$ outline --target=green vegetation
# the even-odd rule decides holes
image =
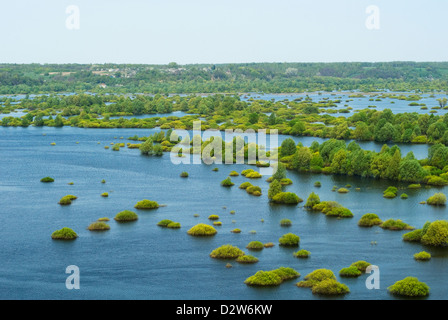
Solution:
[[[241,233],[241,230],[238,228],[236,228],[230,231],[233,233]]]
[[[292,233],[288,233],[279,238],[279,244],[282,246],[294,247],[299,245],[300,241],[300,237]]]
[[[198,224],[190,229],[187,233],[190,235],[195,236],[212,236],[216,234],[217,233],[216,229],[209,225],[200,223],[202,224]]]
[[[234,183],[232,182],[230,177],[228,177],[221,182],[221,186],[228,187],[230,187],[234,185]]]
[[[292,224],[291,220],[287,219],[283,219],[280,221],[280,225],[284,227],[288,227],[292,225]]]
[[[275,196],[281,193],[282,193],[282,187],[281,183],[277,180],[273,180],[270,185],[269,187],[268,194],[268,198],[271,202]]]
[[[351,264],[350,267],[356,267],[359,271],[364,272],[366,271],[367,267],[371,265],[370,263],[360,260],[362,261],[358,261]]]
[[[321,187],[321,182],[317,181],[314,183],[315,188],[316,187]]]
[[[404,193],[402,194],[401,194],[400,198],[403,199],[408,199],[408,195]]]
[[[325,295],[341,295],[346,294],[350,292],[349,288],[344,284],[340,283],[337,281],[333,279],[329,279],[321,281],[312,287],[312,293],[314,294]]]
[[[207,218],[210,220],[219,220],[219,216],[217,215],[211,215]]]
[[[55,182],[54,181],[54,179],[50,177],[45,177],[41,179],[40,182],[47,183]]]
[[[185,172],[185,171],[181,173],[180,176],[180,177],[185,178],[189,177],[189,176],[188,172]]]
[[[264,247],[263,243],[259,241],[253,241],[249,243],[246,248],[250,250],[262,250]]]
[[[238,187],[241,189],[246,189],[251,186],[253,185],[249,182],[245,182],[243,183]]]
[[[395,187],[389,187],[383,192],[383,196],[386,198],[395,198],[397,195],[398,189]]]
[[[359,277],[362,273],[357,267],[353,266],[345,268],[344,268],[339,271],[339,275],[342,277]]]
[[[431,259],[431,254],[427,252],[423,251],[415,254],[414,255],[414,259],[416,260],[423,261],[427,261]]]
[[[62,228],[62,229],[54,231],[51,236],[53,238],[51,239],[60,240],[73,240],[77,238],[79,236],[71,229],[66,227]]]
[[[430,205],[437,206],[445,206],[446,204],[447,199],[445,195],[442,193],[437,193],[427,199],[426,203]]]
[[[311,253],[309,253],[311,252],[304,249],[298,251],[293,254],[296,258],[308,258]]]
[[[99,218],[98,221],[99,221],[102,222],[100,221],[105,222],[110,221],[110,219],[106,217],[102,217],[104,218]]]
[[[265,243],[264,246],[266,248],[271,248],[275,246],[275,244],[271,242],[267,242],[269,243]]]
[[[110,195],[106,192],[105,192],[100,195],[103,197],[107,197]]]
[[[231,171],[229,174],[229,176],[239,176],[239,173],[235,171]]]
[[[125,210],[120,212],[113,218],[118,222],[129,222],[138,220],[138,216],[135,212],[127,210]]]
[[[448,221],[440,220],[439,221],[435,221],[429,224],[428,223],[423,227],[421,235],[421,243],[425,245],[432,246],[437,246],[441,247],[448,246]]]
[[[358,226],[363,227],[372,227],[377,225],[381,225],[383,223],[381,219],[378,216],[378,215],[372,213],[368,213],[364,215],[363,215],[359,221],[358,222]]]
[[[62,197],[59,202],[60,205],[69,205],[73,202],[72,201],[77,199],[77,197],[73,195],[67,195],[63,197]]]
[[[273,202],[278,204],[295,205],[303,201],[302,199],[298,197],[295,193],[289,192],[281,192],[277,194],[272,198],[272,200]]]
[[[235,259],[241,256],[245,255],[245,253],[237,247],[230,245],[224,245],[220,247],[215,249],[210,253],[210,257],[220,259]]]
[[[133,207],[140,210],[146,210],[155,209],[159,208],[159,204],[155,201],[145,199],[140,201]]]
[[[391,294],[399,296],[416,297],[421,297],[428,296],[430,289],[425,283],[421,282],[415,277],[408,277],[404,279],[399,281],[398,281],[393,285],[387,288]]]
[[[316,205],[314,205],[312,209],[323,213],[327,216],[332,217],[345,218],[349,218],[353,217],[353,216],[352,212],[348,209],[344,207],[343,207],[338,203],[334,201],[323,201]]]
[[[410,189],[419,189],[421,188],[421,184],[411,184],[407,187]]]
[[[269,271],[259,271],[254,275],[246,279],[244,283],[251,286],[277,286],[285,281],[289,280],[294,279],[300,276],[298,272],[291,268],[282,267],[277,269]]]
[[[246,191],[247,193],[252,195],[259,196],[261,195],[261,191],[262,191],[260,187],[256,186],[250,186],[246,188]]]
[[[415,229],[414,227],[410,226],[402,221],[403,220],[398,219],[396,220],[390,219],[385,221],[379,226],[384,229],[397,231],[398,230],[411,230]]]
[[[317,269],[305,276],[304,280],[297,283],[298,288],[299,287],[306,287],[311,288],[318,284],[319,283],[325,280],[336,280],[336,278],[334,274],[331,270],[325,269]]]
[[[349,193],[349,190],[345,188],[340,188],[336,191],[339,193]]]
[[[99,222],[94,222],[89,225],[87,229],[91,231],[103,231],[110,230],[110,226],[104,222],[98,221]]]
[[[244,256],[239,256],[236,260],[236,262],[249,264],[258,262],[259,261],[258,258],[255,257],[250,255],[242,255]]]
[[[316,205],[320,203],[320,199],[318,195],[313,192],[309,195],[309,196],[306,203],[304,207],[307,208],[312,208]]]

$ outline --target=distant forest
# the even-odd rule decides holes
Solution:
[[[225,93],[248,92],[279,93],[293,93],[317,91],[349,91],[358,90],[364,92],[387,91],[444,92],[448,91],[448,62],[400,62],[366,63],[357,62],[349,63],[263,63],[179,65],[173,62],[167,65],[111,64],[0,64],[0,94],[21,94],[67,92],[98,92],[163,94],[176,93]]]

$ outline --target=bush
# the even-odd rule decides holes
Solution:
[[[388,287],[388,291],[393,295],[413,297],[423,297],[429,295],[430,288],[424,283],[419,281],[416,277],[408,277],[404,279],[399,281],[398,281],[392,286]]]
[[[431,259],[431,254],[427,252],[423,251],[415,254],[414,255],[414,259],[416,260],[423,261],[427,261]]]
[[[89,225],[87,229],[91,231],[103,231],[110,230],[110,226],[104,222],[94,222]]]
[[[106,180],[102,179],[101,183],[105,184],[106,182]]]
[[[263,243],[259,241],[253,241],[249,243],[246,248],[250,250],[262,250],[264,247]]]
[[[210,253],[210,257],[220,259],[235,259],[241,256],[245,255],[245,253],[237,247],[227,244],[229,245],[224,245],[220,247],[215,249]]]
[[[235,171],[231,171],[229,175],[230,176],[239,176],[239,173]]]
[[[254,275],[246,279],[244,283],[248,285],[255,286],[276,286],[287,280],[290,280],[299,277],[300,275],[298,272],[291,268],[286,268],[282,267],[277,269],[269,271],[259,271]]]
[[[287,219],[283,219],[280,221],[280,225],[284,227],[288,227],[292,225],[292,224],[291,220]]]
[[[316,187],[321,187],[321,182],[317,181],[314,183],[315,188]]]
[[[305,205],[306,208],[312,208],[316,205],[320,203],[320,199],[318,195],[313,192],[309,195],[309,196]]]
[[[243,263],[255,263],[259,261],[256,257],[249,255],[242,255],[244,256],[239,256],[236,260],[236,262]]]
[[[190,229],[187,233],[190,235],[195,236],[212,236],[216,234],[217,233],[216,229],[209,225],[205,224],[198,224]]]
[[[384,229],[391,230],[411,230],[415,229],[414,227],[410,226],[402,221],[403,220],[397,220],[389,219],[381,224],[380,227]]]
[[[429,185],[440,186],[444,186],[448,184],[448,181],[438,176],[431,176],[427,179],[426,183]]]
[[[63,197],[62,197],[59,202],[60,205],[69,205],[73,202],[72,201],[77,199],[77,197],[73,195],[67,195]]]
[[[302,287],[312,287],[325,280],[331,279],[336,280],[336,278],[334,274],[331,270],[325,269],[317,269],[305,276],[304,281],[297,283],[297,286]]]
[[[289,185],[293,184],[292,180],[291,180],[287,178],[283,178],[285,179],[281,179],[280,182],[281,185]]]
[[[350,267],[354,267],[358,269],[359,271],[364,272],[366,271],[367,267],[371,265],[370,263],[360,260],[362,261],[358,261],[351,264]]]
[[[181,228],[181,224],[177,222],[172,222],[166,226],[167,228],[176,229]]]
[[[135,212],[127,210],[125,210],[120,212],[113,218],[118,222],[127,222],[134,221],[138,220],[138,216]]]
[[[54,231],[51,236],[53,238],[51,239],[60,240],[73,240],[77,238],[79,236],[70,228],[65,227],[61,229]]]
[[[340,188],[336,191],[339,193],[349,193],[349,190],[345,188]]]
[[[420,189],[421,187],[421,185],[419,184],[411,184],[407,187],[410,189]]]
[[[243,183],[238,187],[241,189],[247,189],[247,188],[252,186],[253,185],[249,182],[245,182]]]
[[[402,237],[404,241],[413,242],[420,242],[423,234],[422,233],[422,229],[419,229],[412,231],[403,235]]]
[[[111,220],[110,219],[106,217],[102,217],[104,218],[99,218],[98,221],[106,222]]]
[[[251,172],[245,175],[246,178],[255,179],[263,178],[262,177],[262,175],[258,172],[254,171],[252,172]]]
[[[401,194],[400,198],[403,199],[408,199],[408,195],[404,193],[402,194]]]
[[[180,176],[181,177],[185,178],[189,177],[189,176],[188,172],[185,172],[185,171],[181,173]]]
[[[230,177],[228,177],[221,182],[221,186],[228,187],[230,187],[234,185],[235,184],[231,181]]]
[[[426,233],[424,228],[422,232],[425,234],[421,237],[421,241],[424,245],[435,246],[448,246],[448,221],[439,220],[441,221],[436,221],[431,223],[427,228]]]
[[[264,246],[266,248],[271,248],[275,246],[275,244],[271,242],[267,242],[269,243],[265,243]]]
[[[250,173],[255,172],[253,169],[245,169],[247,170],[243,170],[241,173],[241,175],[245,176]]]
[[[350,292],[349,288],[344,284],[340,283],[337,281],[333,279],[328,279],[322,281],[318,283],[314,286],[312,288],[312,293],[314,294],[327,295],[341,295],[346,294]]]
[[[217,215],[211,215],[207,218],[210,220],[218,220],[219,218],[219,216]]]
[[[164,219],[157,223],[157,225],[162,227],[166,227],[171,223],[173,223],[173,221],[168,219]]]
[[[215,172],[219,171],[219,168],[216,167],[211,170]]]
[[[303,249],[298,251],[293,254],[296,258],[308,258],[310,254],[310,251],[308,251]]]
[[[437,206],[445,206],[446,204],[447,199],[445,195],[442,193],[437,193],[426,200],[427,204]]]
[[[234,229],[230,231],[233,233],[241,233],[241,230],[237,228]]]
[[[295,193],[289,192],[280,192],[274,196],[272,200],[274,203],[291,205],[295,205],[303,201],[303,200],[298,197]]]
[[[300,242],[300,237],[292,233],[288,233],[279,238],[279,244],[283,246],[298,246]]]
[[[144,210],[156,209],[160,206],[159,205],[156,201],[153,201],[145,199],[138,202],[137,203],[137,204],[133,207],[137,209]]]
[[[342,277],[358,277],[362,275],[362,273],[357,267],[353,266],[350,267],[341,269],[339,272],[339,275]]]
[[[393,186],[389,187],[383,192],[383,196],[386,198],[395,198],[397,195],[398,189],[395,187],[391,187]]]
[[[382,220],[378,217],[378,215],[372,213],[368,213],[364,215],[363,215],[359,221],[358,222],[358,226],[363,227],[371,227],[382,224]]]
[[[258,186],[250,186],[246,188],[246,192],[250,194],[254,194],[253,195],[257,192],[260,196],[261,194],[261,188]]]
[[[54,181],[54,179],[50,177],[45,177],[41,179],[40,182],[47,183],[55,182]]]
[[[353,213],[348,209],[343,207],[338,207],[340,208],[335,208],[330,211],[326,213],[326,215],[332,217],[345,218],[349,218],[353,217]]]
[[[107,197],[110,195],[106,192],[105,192],[100,195],[103,197]]]

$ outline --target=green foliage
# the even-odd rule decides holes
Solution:
[[[259,271],[254,275],[246,279],[244,283],[251,286],[279,286],[282,282],[296,278],[300,276],[298,272],[291,268],[287,268],[281,267],[281,268],[269,271]]]
[[[168,219],[164,219],[157,223],[157,225],[162,227],[166,227],[171,223],[174,221]]]
[[[235,171],[231,171],[229,175],[230,176],[239,176],[239,173]]]
[[[445,195],[442,193],[437,193],[426,200],[427,204],[437,206],[445,206],[446,204],[447,199]]]
[[[230,177],[228,177],[221,182],[221,186],[228,187],[230,187],[234,185],[234,183],[232,182]]]
[[[300,242],[300,237],[292,233],[288,233],[279,238],[279,244],[282,246],[292,246],[290,247],[298,246]]]
[[[337,281],[333,279],[329,279],[321,281],[312,287],[312,293],[314,294],[325,295],[341,295],[346,294],[350,292],[349,288],[344,284],[340,283]]]
[[[403,235],[402,237],[404,241],[413,242],[420,242],[423,235],[422,230],[423,229],[419,229],[412,231]]]
[[[185,172],[185,171],[181,173],[180,176],[181,177],[185,178],[189,177],[189,176],[188,172]]]
[[[340,188],[336,191],[339,193],[347,193],[350,191],[348,189],[344,188]]]
[[[431,254],[427,252],[423,251],[415,254],[414,255],[414,259],[416,260],[423,261],[427,261],[431,259]]]
[[[363,227],[370,227],[383,224],[382,223],[382,221],[378,216],[378,215],[371,213],[364,214],[358,222],[358,226]]]
[[[282,188],[281,183],[277,180],[273,180],[270,185],[269,188],[268,193],[268,197],[270,200],[274,200],[273,199],[277,194],[282,193]]]
[[[301,281],[297,283],[298,288],[299,287],[309,287],[311,288],[321,282],[325,280],[327,280],[331,279],[336,280],[336,278],[334,274],[331,270],[325,269],[317,269],[305,276],[304,281]]]
[[[236,260],[236,262],[249,264],[258,262],[259,261],[258,258],[255,257],[250,255],[242,255],[244,256],[239,256]]]
[[[219,218],[219,216],[217,215],[211,215],[207,218],[210,220],[218,220]]]
[[[250,250],[262,250],[264,247],[263,243],[259,241],[253,241],[249,243],[246,248]]]
[[[399,281],[398,281],[393,285],[387,288],[389,292],[394,295],[412,297],[423,297],[429,295],[430,288],[424,283],[419,281],[416,277],[408,277],[404,279]]]
[[[422,231],[423,235],[422,234],[421,240],[422,244],[430,246],[448,246],[448,221],[440,220],[432,222],[429,226],[425,226]]]
[[[367,267],[371,265],[371,264],[365,261],[360,260],[360,261],[355,262],[350,265],[350,267],[356,267],[359,271],[364,272],[366,271]]]
[[[318,195],[313,192],[309,195],[309,196],[306,203],[304,207],[307,208],[312,208],[316,205],[320,203],[320,199]]]
[[[117,215],[113,218],[118,222],[127,222],[134,221],[138,220],[138,216],[135,212],[127,210],[125,210],[115,214]]]
[[[351,266],[351,267],[344,268],[339,271],[339,275],[342,277],[357,277],[361,276],[362,272],[356,267],[355,266]]]
[[[50,177],[45,177],[41,179],[40,182],[49,183],[54,182],[54,179]]]
[[[381,228],[389,230],[411,230],[415,229],[415,228],[403,222],[402,220],[398,219],[396,220],[391,219],[384,221],[380,226]]]
[[[189,235],[196,236],[212,236],[216,234],[217,233],[216,229],[209,225],[205,224],[197,224],[197,225],[193,227],[187,232]]]
[[[91,231],[103,231],[110,230],[110,226],[104,222],[98,221],[99,222],[94,222],[89,225],[87,229]]]
[[[51,236],[53,238],[51,239],[60,240],[73,240],[77,238],[79,236],[71,229],[66,227],[62,228],[62,229],[54,231]]]
[[[241,189],[246,189],[251,186],[253,185],[249,182],[245,182],[243,183],[238,187]]]
[[[67,195],[63,197],[62,197],[59,202],[60,205],[69,205],[73,202],[72,201],[77,199],[77,197],[73,195]]]
[[[261,188],[258,186],[250,186],[246,188],[246,192],[253,195],[261,195]]]
[[[286,227],[288,227],[292,225],[292,224],[291,220],[287,219],[283,219],[280,221],[280,225]]]
[[[389,187],[383,192],[383,196],[386,198],[395,198],[397,196],[398,190],[396,187],[391,187],[393,186]]]
[[[315,188],[316,187],[321,187],[321,182],[317,181],[314,183]]]
[[[146,210],[155,209],[159,208],[159,204],[155,201],[145,199],[138,202],[137,203],[134,207],[134,208],[142,210]]]
[[[295,205],[303,201],[302,199],[298,197],[295,193],[289,192],[281,192],[277,194],[272,198],[272,201],[279,204],[294,205]]]
[[[106,192],[105,192],[100,195],[103,197],[107,197],[110,195]]]
[[[308,258],[311,253],[309,253],[311,252],[304,249],[298,251],[293,254],[296,258]]]
[[[220,259],[235,259],[241,256],[245,255],[245,253],[237,247],[227,244],[229,245],[223,245],[220,247],[215,249],[210,253],[210,257]]]

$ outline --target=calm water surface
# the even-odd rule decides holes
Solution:
[[[0,193],[0,299],[323,299],[313,295],[309,289],[295,287],[296,281],[286,282],[278,287],[265,289],[246,287],[244,280],[259,270],[270,270],[282,266],[294,268],[304,276],[317,268],[328,268],[337,274],[339,270],[358,260],[366,260],[380,267],[380,290],[366,290],[366,274],[357,279],[338,279],[350,287],[351,293],[338,299],[397,299],[388,294],[386,288],[395,282],[409,276],[416,276],[431,287],[430,299],[445,299],[448,295],[446,271],[448,267],[448,249],[434,249],[404,242],[400,239],[404,232],[385,231],[380,228],[365,229],[357,227],[357,222],[364,213],[376,213],[383,219],[400,219],[419,228],[428,220],[447,219],[446,210],[417,204],[441,189],[405,190],[410,199],[383,199],[381,192],[391,184],[383,181],[350,177],[288,173],[294,184],[285,188],[306,199],[311,192],[317,192],[322,200],[335,200],[352,210],[356,218],[344,220],[328,218],[324,214],[307,212],[303,207],[271,206],[267,199],[268,183],[262,179],[251,182],[262,187],[263,197],[251,196],[236,186],[248,179],[241,176],[232,178],[236,185],[232,188],[222,188],[219,183],[233,170],[239,171],[251,167],[244,165],[218,165],[220,172],[212,172],[213,165],[173,165],[167,153],[159,158],[141,156],[138,150],[121,149],[118,153],[103,148],[112,142],[125,141],[113,138],[151,134],[154,130],[136,129],[1,128],[0,133]],[[243,265],[232,262],[233,268],[225,268],[227,261],[212,260],[208,254],[219,245],[230,244],[243,248],[252,240],[278,243],[278,238],[289,231],[301,236],[300,248],[312,251],[308,260],[297,259],[292,255],[297,249],[275,247],[250,253],[261,260],[255,265]],[[111,231],[96,233],[85,230],[89,224],[101,217],[113,218],[120,210],[133,209],[134,204],[141,199],[151,199],[168,206],[149,212],[138,211],[139,221],[128,224],[119,224],[110,219]],[[209,223],[207,216],[218,213],[223,224],[214,237],[204,239],[187,236],[187,230],[198,223]],[[77,264],[81,273],[81,290],[65,289],[65,267]],[[54,241],[49,237],[53,231],[64,227],[73,228],[80,237],[72,242]],[[182,223],[180,230],[161,229],[155,224],[162,219],[170,219]],[[57,204],[60,198],[68,193],[79,197],[71,206],[63,207]],[[434,257],[428,262],[416,262],[412,255],[423,250],[430,252]],[[331,193],[333,185],[344,186],[349,183],[353,186],[349,194]],[[292,220],[293,225],[288,228],[280,227],[279,221],[285,218]],[[48,185],[38,181],[45,176],[52,176],[56,181]],[[183,171],[189,171],[190,177],[184,180],[178,176]],[[230,233],[233,228],[241,228],[242,234]],[[321,181],[322,188],[314,188],[314,181]],[[104,192],[109,192],[109,199],[99,196]]]

